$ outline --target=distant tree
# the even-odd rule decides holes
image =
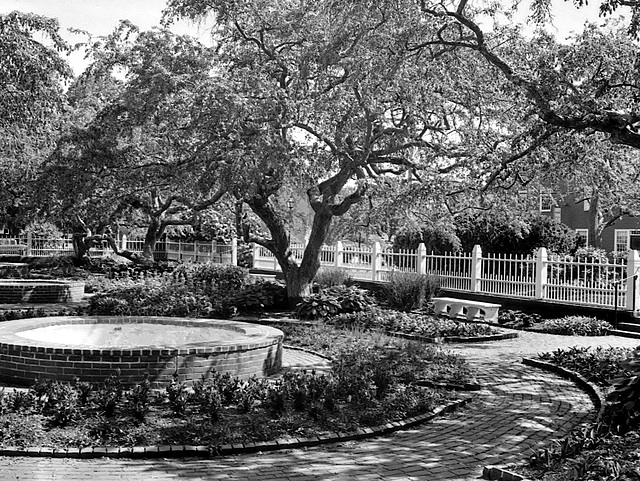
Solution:
[[[545,247],[553,252],[562,253],[572,253],[578,246],[578,239],[575,232],[567,226],[550,217],[534,214],[522,217],[514,217],[508,213],[488,212],[480,215],[474,214],[466,214],[455,218],[456,233],[460,241],[462,250],[469,253],[476,244],[481,246],[483,252],[503,254],[531,254],[536,248]]]
[[[62,139],[47,162],[41,178],[41,195],[54,201],[52,210],[88,220],[79,225],[79,235],[89,248],[95,234],[104,235],[102,227],[88,228],[88,224],[105,226],[122,220],[145,227],[142,257],[126,252],[116,252],[134,261],[152,262],[156,242],[169,226],[196,225],[201,212],[216,204],[227,190],[219,177],[219,165],[224,165],[221,149],[210,147],[226,135],[219,116],[228,114],[220,93],[227,95],[212,76],[212,50],[190,38],[159,30],[140,32],[131,24],[123,22],[112,35],[92,46],[94,61],[74,90],[74,101],[80,106],[76,123]],[[79,242],[76,257],[79,261],[86,251]],[[120,82],[107,80],[117,72],[125,77]],[[106,92],[98,89],[103,85],[110,87]]]
[[[59,26],[57,20],[16,11],[9,14],[0,14],[0,222],[4,221],[16,234],[20,224],[26,224],[28,215],[24,206],[28,184],[38,172],[40,162],[52,148],[57,135],[57,128],[64,105],[63,83],[72,76],[70,67],[59,54],[69,48],[59,34]]]

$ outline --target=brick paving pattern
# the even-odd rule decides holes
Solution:
[[[305,479],[328,480],[398,480],[467,481],[480,479],[482,466],[492,464],[504,464],[524,459],[536,448],[594,417],[594,409],[589,397],[574,384],[555,375],[521,364],[521,357],[532,357],[535,353],[575,345],[609,345],[635,347],[640,341],[616,337],[590,338],[572,338],[529,333],[524,333],[517,339],[470,345],[446,346],[467,359],[478,371],[478,380],[484,388],[472,394],[473,400],[466,408],[416,428],[364,441],[337,443],[314,448],[205,459],[177,459],[131,460],[98,459],[88,460],[33,458],[0,458],[0,481],[62,480],[66,481],[145,480],[300,480]],[[285,363],[289,368],[311,368],[318,358],[300,351],[286,350]]]

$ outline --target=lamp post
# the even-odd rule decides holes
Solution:
[[[291,236],[293,225],[293,218],[292,213],[295,203],[293,197],[289,197],[287,201],[286,200],[286,204],[289,210],[289,241],[291,245]]]

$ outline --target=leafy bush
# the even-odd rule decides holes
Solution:
[[[569,316],[559,319],[546,320],[537,326],[535,330],[540,330],[548,333],[565,335],[588,336],[602,336],[607,334],[613,327],[610,323],[598,319],[594,317],[576,316]]]
[[[173,273],[174,280],[182,280],[191,287],[192,285],[203,290],[206,295],[218,295],[239,290],[248,284],[249,278],[249,273],[248,269],[235,266],[210,263],[191,263],[180,265]]]
[[[313,320],[320,319],[326,319],[331,316],[338,313],[340,309],[340,305],[334,297],[321,294],[316,294],[304,299],[296,305],[296,315],[301,319]]]
[[[392,248],[395,253],[401,250],[416,250],[421,242],[425,245],[427,253],[432,253],[440,255],[446,252],[452,252],[459,251],[461,247],[460,241],[455,232],[455,227],[449,223],[439,222],[424,226],[420,229],[403,229],[395,236]]]
[[[514,217],[508,213],[491,211],[480,215],[476,213],[462,215],[455,219],[456,232],[461,242],[463,252],[470,252],[476,244],[480,245],[483,252],[487,253],[518,254],[531,254],[536,248],[545,247],[554,252],[563,253],[573,252],[578,247],[578,238],[575,232],[567,226],[548,216],[533,214],[527,217]]]
[[[610,379],[622,376],[623,370],[621,363],[630,353],[630,349],[620,348],[605,348],[599,347],[595,348],[574,346],[567,349],[559,349],[552,352],[542,353],[538,356],[541,360],[555,364],[578,373],[590,381],[602,386],[608,386]]]
[[[151,385],[146,374],[144,379],[141,383],[137,384],[131,389],[125,395],[135,420],[139,422],[144,422],[146,416],[149,411],[152,398]]]
[[[352,279],[348,272],[344,269],[336,268],[320,268],[314,278],[314,282],[318,285],[321,290],[327,288],[335,286],[346,285],[350,283]]]
[[[367,330],[382,330],[386,332],[397,332],[430,338],[447,337],[474,337],[494,334],[496,330],[487,325],[476,323],[467,323],[423,314],[399,312],[377,308],[371,308],[362,312],[337,315],[329,319],[330,323],[342,328],[358,327]]]
[[[542,317],[538,314],[532,313],[527,313],[517,310],[510,310],[506,309],[504,310],[500,310],[498,317],[498,323],[507,327],[522,329],[531,327],[543,321]]]
[[[51,415],[53,425],[58,426],[64,426],[80,418],[79,399],[78,393],[74,387],[70,385],[50,380],[42,383],[37,383],[33,390],[38,399],[38,403],[41,407],[43,413]]]
[[[136,284],[110,290],[106,292],[94,295],[89,301],[89,313],[93,315],[118,315],[141,316],[178,316],[182,317],[191,316],[195,317],[209,315],[213,308],[208,296],[190,291],[187,287],[162,282],[160,283],[154,282],[147,284]]]
[[[439,289],[439,283],[437,279],[433,277],[416,273],[404,272],[393,272],[389,277],[388,282],[385,286],[384,293],[386,299],[390,307],[406,311],[417,309],[421,309],[435,295]]]
[[[37,308],[30,308],[26,309],[21,309],[1,311],[0,314],[0,322],[6,321],[40,317],[63,316],[77,315],[81,313],[67,308],[62,308],[54,311]]]
[[[319,294],[313,295],[299,303],[296,307],[296,312],[299,318],[312,320],[317,319],[325,319],[333,315],[340,313],[358,312],[364,310],[374,304],[374,300],[366,290],[353,286],[338,285],[325,289]]]
[[[287,306],[286,287],[280,283],[269,281],[260,280],[252,284],[247,285],[238,292],[230,294],[225,300],[228,305],[234,306],[241,311],[261,311],[272,308],[283,308]]]
[[[627,357],[620,362],[619,367],[624,371],[624,375],[616,378],[612,382],[614,389],[609,399],[612,403],[610,407],[611,424],[620,432],[626,432],[640,424],[640,348],[630,351]]]

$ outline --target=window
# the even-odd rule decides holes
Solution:
[[[540,194],[540,206],[539,208],[540,212],[551,212],[552,208],[555,203],[552,195],[550,194]]]
[[[581,245],[586,246],[588,246],[588,229],[575,229],[576,232]]]
[[[630,248],[630,235],[640,235],[640,230],[615,229],[615,233],[614,242],[614,247],[616,252],[627,252]]]

